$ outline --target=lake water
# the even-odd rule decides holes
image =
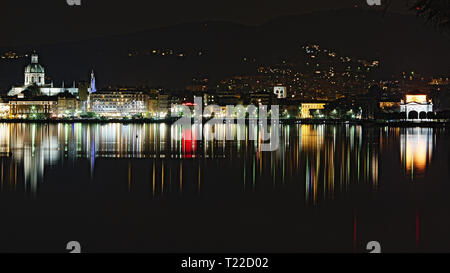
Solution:
[[[371,127],[352,125],[285,125],[280,128],[280,148],[273,152],[260,152],[261,140],[224,141],[176,139],[173,135],[191,133],[169,124],[0,124],[0,251],[17,252],[66,252],[67,241],[79,241],[84,252],[365,252],[368,241],[379,241],[384,252],[423,252],[450,251],[450,133],[447,129]],[[240,133],[239,128],[232,128],[232,134],[247,133],[255,129],[246,127]],[[220,125],[213,130],[221,134],[225,125]],[[209,133],[213,128],[202,128]]]

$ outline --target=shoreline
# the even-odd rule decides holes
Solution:
[[[292,125],[299,124],[322,125],[350,125],[373,126],[404,127],[445,127],[450,126],[450,121],[402,121],[396,120],[392,121],[382,120],[348,120],[326,119],[315,120],[313,119],[280,119],[280,124]],[[0,119],[0,123],[7,123],[44,124],[72,124],[76,123],[89,124],[108,124],[112,123],[131,124],[172,124],[180,118],[169,118],[167,119],[132,119],[128,120],[118,119],[110,119],[106,120],[94,119],[69,119],[53,120],[49,119],[41,120],[17,119]],[[204,118],[203,123],[206,123],[208,120]],[[246,125],[250,120],[246,119]]]

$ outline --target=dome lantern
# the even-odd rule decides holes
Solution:
[[[32,54],[31,58],[31,62],[25,69],[25,86],[35,84],[39,86],[45,85],[45,71],[43,67],[38,63],[38,55],[36,54]]]

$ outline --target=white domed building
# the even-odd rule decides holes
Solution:
[[[45,70],[43,66],[39,64],[38,54],[32,54],[31,59],[31,63],[25,67],[24,81],[24,85],[19,87],[12,87],[10,91],[8,92],[8,96],[16,96],[20,97],[23,91],[29,87],[35,85],[39,88],[41,95],[46,96],[54,96],[67,91],[76,97],[78,94],[78,87],[77,89],[74,82],[72,87],[65,87],[63,82],[61,87],[54,87],[53,83],[47,84],[45,82]]]
[[[38,86],[42,86],[45,85],[45,71],[43,67],[38,63],[38,56],[34,54],[32,56],[31,63],[25,69],[25,80],[24,85],[27,86],[35,84]]]

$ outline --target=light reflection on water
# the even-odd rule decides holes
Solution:
[[[97,162],[103,161],[106,165],[112,159],[121,160],[120,164],[126,166],[126,181],[121,181],[131,193],[141,181],[150,182],[151,198],[176,193],[183,194],[187,188],[200,195],[204,185],[213,184],[213,180],[229,179],[228,183],[239,183],[242,192],[275,189],[289,184],[300,186],[305,203],[317,204],[321,200],[334,198],[337,193],[346,191],[354,184],[368,184],[375,190],[380,186],[379,176],[381,160],[399,161],[403,169],[403,175],[413,180],[424,175],[431,162],[436,143],[434,129],[428,128],[366,128],[349,125],[288,125],[280,127],[280,148],[273,152],[260,152],[262,140],[252,141],[248,139],[241,141],[198,141],[193,131],[184,132],[178,126],[163,124],[0,124],[1,186],[2,191],[25,191],[34,195],[39,194],[39,186],[46,183],[46,169],[64,168],[66,163],[87,160],[91,180],[102,180],[104,174],[96,171]],[[218,125],[199,129],[207,134],[244,134],[248,137],[250,129],[258,132],[258,128],[239,127],[233,124],[227,131],[226,125]],[[135,159],[145,160],[145,168],[135,167]],[[180,141],[175,138],[175,133],[184,136]]]
[[[401,147],[401,159],[406,173],[411,176],[411,180],[416,176],[423,176],[427,168],[430,163],[433,154],[434,142],[433,130],[429,128],[407,128],[402,131],[400,143]]]

